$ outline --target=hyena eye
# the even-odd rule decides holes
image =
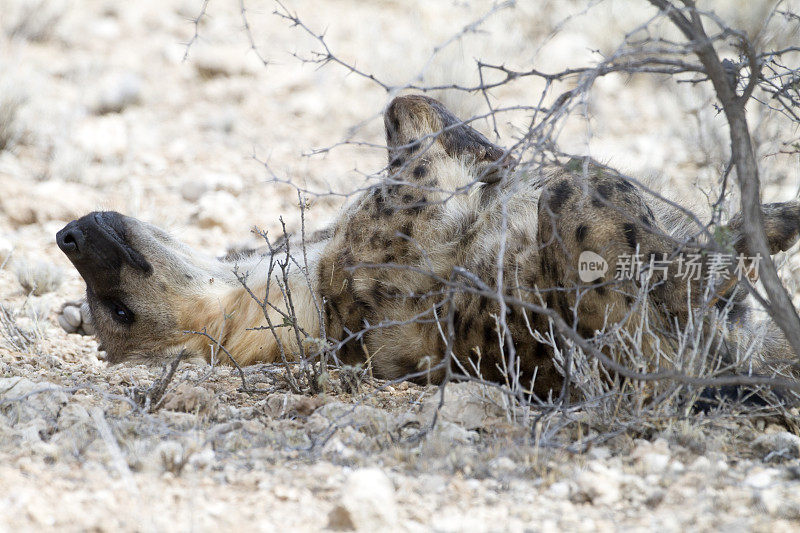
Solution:
[[[133,323],[135,319],[134,313],[121,302],[114,300],[109,300],[106,304],[111,313],[112,318],[117,322],[124,325],[129,325]]]

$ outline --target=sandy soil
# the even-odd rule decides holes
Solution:
[[[0,119],[8,125],[8,145],[0,154],[0,301],[31,342],[7,332],[0,339],[0,530],[297,530],[341,529],[421,531],[692,530],[796,530],[800,522],[800,440],[775,419],[727,415],[678,417],[621,434],[580,451],[570,451],[568,439],[596,431],[575,412],[570,427],[545,445],[491,392],[469,384],[454,385],[442,424],[420,439],[417,432],[429,424],[438,389],[368,382],[358,392],[306,397],[289,394],[272,369],[251,368],[247,380],[261,392],[242,393],[238,375],[229,369],[183,364],[158,410],[143,413],[131,400],[160,376],[161,368],[107,366],[93,338],[66,334],[54,321],[61,302],[80,298],[84,284],[53,243],[54,233],[70,220],[96,209],[115,209],[165,227],[190,244],[220,254],[230,245],[259,244],[247,230],[254,225],[277,233],[281,215],[291,231],[299,225],[295,184],[313,200],[308,223],[318,228],[384,165],[381,110],[390,97],[380,86],[339,66],[302,63],[321,47],[311,36],[272,13],[278,6],[268,1],[246,3],[253,44],[244,30],[238,2],[211,2],[195,33],[201,1],[7,0],[0,12]],[[479,28],[450,39],[493,8],[490,2],[346,1],[285,3],[343,59],[388,83],[475,84],[474,60],[551,71],[585,64],[612,50],[622,34],[653,13],[638,2],[608,2],[584,16],[580,2],[545,1],[494,12]],[[565,151],[582,152],[663,184],[671,194],[700,207],[725,162],[725,129],[702,88],[611,76],[599,81],[581,116],[569,120],[559,138]],[[537,98],[542,84],[525,80],[492,91],[493,104],[509,108],[497,122],[502,142],[510,142],[525,124],[525,113],[512,110]],[[796,158],[763,157],[765,201],[795,197],[800,180]],[[754,136],[761,156],[776,152],[785,124],[771,114],[753,111]],[[434,92],[461,116],[487,112],[481,93]],[[758,18],[758,1],[745,10],[735,2],[719,6],[745,27]],[[788,258],[784,279],[795,290],[797,261]],[[475,124],[489,135],[493,126],[486,120]]]

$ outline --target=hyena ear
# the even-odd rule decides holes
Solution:
[[[492,143],[483,135],[453,115],[444,105],[432,98],[420,95],[398,96],[389,104],[384,115],[384,120],[390,164],[402,160],[399,147],[403,147],[412,152],[414,143],[427,137],[431,139],[429,149],[436,149],[436,144],[450,157],[457,158],[465,156],[473,159],[478,169],[477,179],[485,183],[495,183],[501,180],[507,171],[515,165],[515,160],[502,148]],[[424,140],[420,143],[425,146]]]

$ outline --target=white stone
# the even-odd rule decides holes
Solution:
[[[599,447],[594,447],[590,449],[587,453],[588,456],[593,459],[605,459],[611,456],[611,453],[609,449],[605,447],[597,446]]]
[[[244,224],[241,206],[231,194],[225,191],[213,191],[203,195],[198,202],[196,217],[198,225],[203,228],[220,227],[227,229],[235,229],[239,228],[243,229]]]
[[[209,446],[200,451],[193,453],[186,462],[192,468],[196,470],[206,470],[213,464],[215,457],[214,451]]]
[[[243,181],[241,177],[235,174],[228,173],[209,172],[193,177],[182,184],[180,190],[182,197],[188,201],[194,202],[198,200],[208,191],[225,191],[234,196],[238,196],[243,190]]]
[[[558,499],[564,499],[569,497],[570,491],[570,487],[568,482],[562,481],[554,483],[548,488],[547,492],[548,496]]]
[[[492,471],[498,473],[509,473],[518,467],[514,462],[514,461],[507,457],[499,457],[490,461],[489,466]]]
[[[667,455],[659,453],[649,453],[642,456],[640,460],[640,463],[644,471],[649,474],[655,474],[663,472],[667,467],[671,458]]]
[[[467,429],[474,429],[483,427],[490,423],[504,419],[504,410],[505,400],[498,388],[484,386],[470,382],[448,384],[445,389],[445,403],[438,412],[441,419],[460,425]],[[423,417],[432,417],[440,402],[440,394],[436,393],[425,401],[423,408]]]
[[[776,469],[765,469],[748,475],[744,480],[743,485],[756,489],[764,489],[772,484],[779,473]]]
[[[791,458],[795,458],[800,457],[800,437],[786,431],[779,432],[762,435],[756,438],[753,443],[758,450],[765,454],[774,453]]]
[[[126,153],[129,143],[127,128],[125,122],[119,114],[111,114],[84,121],[77,129],[75,133],[75,140],[79,147],[91,155],[95,160],[105,162],[113,162],[122,159]]]
[[[164,472],[178,473],[183,466],[184,458],[184,452],[182,444],[177,441],[163,441],[158,444],[155,449],[154,454]]]
[[[620,492],[618,480],[607,472],[582,471],[576,479],[578,492],[594,504],[610,504],[620,500]]]
[[[711,463],[708,458],[704,456],[700,456],[692,462],[689,468],[694,471],[705,472],[711,468]]]
[[[96,114],[116,113],[120,113],[128,107],[141,102],[142,82],[141,78],[137,74],[129,72],[106,77],[103,81],[92,105],[92,109]]]
[[[356,470],[348,475],[341,489],[341,494],[339,504],[347,513],[352,524],[356,529],[366,531],[374,531],[385,530],[395,525],[398,518],[398,512],[395,491],[391,481],[384,472],[377,468],[366,468]]]

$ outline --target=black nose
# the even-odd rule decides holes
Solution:
[[[58,246],[67,256],[73,256],[81,253],[85,248],[85,237],[83,232],[77,225],[75,221],[73,221],[57,233],[56,240]]]

